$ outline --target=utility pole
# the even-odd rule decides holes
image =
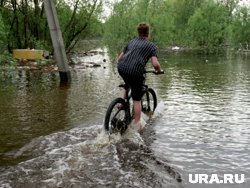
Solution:
[[[69,69],[68,63],[66,55],[65,48],[63,40],[62,35],[60,28],[56,10],[54,0],[44,0],[44,4],[47,20],[49,26],[51,38],[52,40],[54,51],[55,56],[59,72],[61,83],[63,82],[63,83],[71,81],[71,75]]]

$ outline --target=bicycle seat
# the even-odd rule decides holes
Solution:
[[[124,88],[125,90],[129,90],[127,89],[131,88],[127,85],[125,84],[121,84],[117,87]]]
[[[126,89],[126,84],[121,84],[117,87],[121,87],[125,89]]]

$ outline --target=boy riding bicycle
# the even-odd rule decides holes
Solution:
[[[141,120],[141,109],[142,109],[141,105],[142,89],[144,79],[145,66],[150,59],[156,73],[161,73],[161,67],[158,61],[157,50],[155,44],[149,41],[149,26],[145,23],[141,23],[137,26],[137,30],[139,37],[132,40],[128,42],[123,51],[118,58],[118,64],[117,68],[120,75],[123,79],[125,83],[126,89],[131,87],[131,93],[133,101],[134,115],[134,128],[139,131],[143,129],[145,125]],[[122,94],[125,99],[125,90],[123,90]]]

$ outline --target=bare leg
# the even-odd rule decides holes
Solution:
[[[141,115],[141,107],[142,109],[141,105],[141,101],[133,101],[134,112],[135,114],[134,122],[136,125],[139,121],[140,123]]]
[[[122,87],[120,94],[121,98],[126,99],[126,90],[123,88]]]

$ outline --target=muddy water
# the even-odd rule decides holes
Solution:
[[[80,64],[72,68],[72,83],[67,86],[60,86],[57,73],[50,73],[32,72],[20,70],[1,70],[0,82],[0,187],[166,187],[241,187],[246,188],[250,186],[250,151],[249,147],[250,137],[250,61],[246,55],[214,57],[206,57],[195,55],[161,53],[161,62],[166,74],[161,76],[147,75],[148,84],[156,90],[159,100],[159,104],[153,119],[149,120],[147,128],[141,135],[129,130],[124,136],[116,135],[110,137],[101,130],[105,111],[110,101],[120,93],[116,86],[121,82],[114,65],[107,61],[96,68],[84,67]],[[245,174],[244,184],[237,184],[190,184],[188,178],[189,174],[206,174],[210,177],[216,173],[220,179],[225,174]],[[108,59],[107,53],[103,56],[99,54],[81,60],[89,62]]]

